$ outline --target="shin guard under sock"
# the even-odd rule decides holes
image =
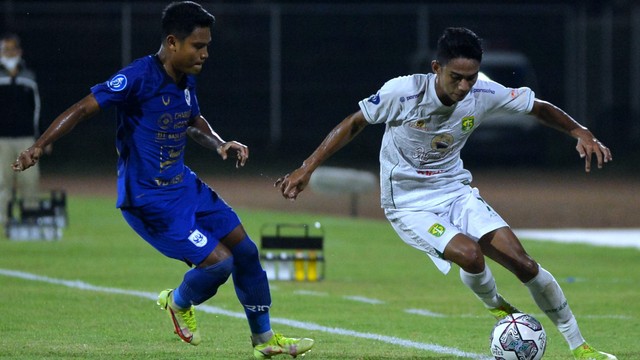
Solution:
[[[236,293],[240,302],[244,307],[247,318],[252,334],[261,334],[269,332],[271,328],[269,314],[271,303],[269,284],[265,273],[261,266],[258,253],[258,249],[251,239],[247,236],[239,243],[231,249],[234,260],[234,269],[232,274]]]
[[[194,268],[188,271],[185,275],[183,281],[178,288],[173,291],[173,301],[179,308],[187,308],[191,306],[200,304],[214,296],[217,292],[218,288],[228,280],[233,268],[233,257],[230,257],[217,263],[204,268]]]
[[[556,326],[562,334],[569,345],[570,349],[574,349],[584,343],[584,339],[581,334],[576,320],[560,287],[553,275],[539,265],[539,273],[531,280],[525,284],[539,308],[543,311]]]
[[[485,265],[485,269],[480,273],[476,274],[469,273],[460,268],[460,277],[462,281],[484,304],[488,308],[496,308],[502,305],[498,296],[496,283],[491,271],[487,265]]]

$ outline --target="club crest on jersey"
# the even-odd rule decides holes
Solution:
[[[127,84],[127,78],[125,75],[121,74],[117,74],[111,79],[107,82],[107,87],[111,90],[117,92],[122,90],[126,88]]]
[[[187,104],[187,105],[191,106],[191,98],[190,93],[188,88],[184,90],[185,100]]]
[[[463,132],[467,132],[473,129],[475,121],[475,117],[473,116],[466,116],[468,117],[463,117],[461,122],[462,126],[462,130]]]
[[[431,226],[428,231],[430,234],[436,237],[440,237],[441,236],[445,233],[446,229],[444,226],[438,223],[436,223]]]
[[[207,237],[196,229],[192,232],[188,238],[192,243],[198,247],[203,247],[207,244],[208,240]]]

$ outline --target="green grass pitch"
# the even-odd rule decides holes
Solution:
[[[70,225],[59,242],[24,242],[0,241],[0,359],[252,359],[248,328],[230,281],[197,314],[204,342],[198,348],[181,343],[173,333],[165,313],[158,309],[153,298],[160,290],[177,286],[187,268],[184,264],[163,257],[130,230],[110,198],[71,197],[68,204]],[[489,358],[488,339],[494,322],[482,305],[459,281],[456,267],[446,277],[438,272],[426,256],[404,244],[386,222],[308,214],[294,214],[237,209],[249,234],[259,245],[261,227],[268,223],[321,223],[325,233],[326,278],[320,282],[271,282],[273,328],[290,336],[313,337],[317,345],[304,359],[442,359]],[[640,334],[640,275],[637,249],[610,248],[523,240],[526,248],[543,266],[553,273],[563,288],[587,340],[598,349],[616,354],[619,359],[640,359],[638,345]],[[535,306],[526,289],[509,273],[490,262],[501,293],[523,311],[533,313],[547,329],[549,343],[545,359],[571,359],[566,343],[547,318]]]

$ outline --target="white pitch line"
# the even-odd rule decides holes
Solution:
[[[415,314],[428,317],[439,317],[437,318],[447,317],[446,315],[438,313],[433,312],[429,310],[423,309],[406,309],[405,312],[411,314]]]
[[[365,296],[343,296],[343,298],[348,300],[366,303],[371,304],[384,304],[384,301],[376,299],[364,297]]]
[[[296,290],[292,293],[299,295],[316,296],[328,296],[329,294],[325,292],[314,291],[308,290]]]
[[[435,344],[423,343],[391,336],[362,332],[341,328],[329,327],[314,323],[304,322],[283,318],[272,317],[270,322],[301,329],[312,331],[317,331],[378,341],[407,348],[413,348],[443,354],[474,359],[489,360],[493,358],[482,354],[468,352],[455,348],[443,346]],[[20,271],[4,269],[0,269],[0,275],[34,281],[38,281],[83,290],[140,297],[153,300],[157,300],[157,294],[149,292],[130,290],[93,285],[79,280],[68,280],[52,278]],[[236,312],[223,309],[218,307],[206,305],[198,305],[198,310],[206,313],[222,315],[240,319],[246,319],[244,312]]]
[[[566,243],[585,243],[591,245],[613,247],[634,247],[640,249],[640,229],[630,228],[614,228],[594,229],[572,228],[564,229],[514,229],[515,234],[520,238],[533,240],[559,242]]]

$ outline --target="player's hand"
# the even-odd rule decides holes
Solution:
[[[576,148],[581,158],[585,158],[585,171],[590,173],[591,165],[594,155],[597,161],[597,168],[602,168],[604,164],[612,160],[611,150],[594,137],[592,133],[587,130],[579,136]]]
[[[236,141],[229,141],[231,142],[226,142],[219,146],[217,149],[218,154],[222,157],[223,160],[226,160],[230,153],[235,151],[236,157],[236,168],[244,166],[249,156],[249,151],[248,147]]]
[[[295,200],[299,194],[301,192],[305,189],[310,180],[311,174],[306,172],[303,168],[299,168],[290,174],[286,174],[286,175],[280,178],[274,183],[274,187],[278,188],[282,194],[284,198],[291,200]]]
[[[33,146],[23,151],[22,151],[18,157],[12,165],[12,169],[17,172],[19,171],[23,171],[36,164],[43,153],[43,149],[41,147]]]

